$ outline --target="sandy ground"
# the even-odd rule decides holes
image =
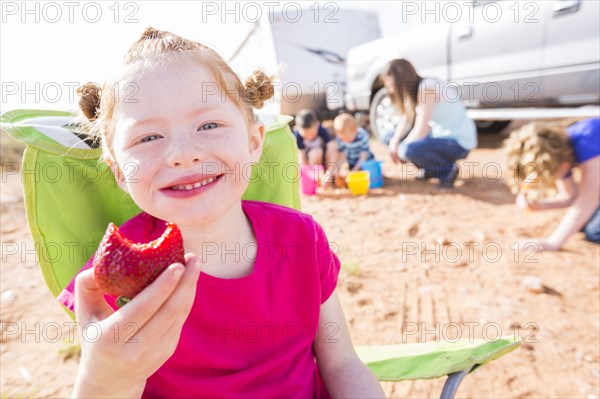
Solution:
[[[303,198],[303,210],[313,215],[323,226],[343,263],[338,289],[354,343],[360,345],[443,340],[451,340],[457,337],[493,339],[499,335],[519,335],[525,343],[518,350],[478,370],[466,378],[458,392],[459,397],[513,398],[562,397],[594,398],[600,396],[600,248],[583,240],[582,236],[573,237],[561,252],[518,254],[512,245],[519,239],[548,234],[563,212],[524,213],[516,208],[513,197],[499,178],[506,175],[498,145],[505,134],[480,137],[481,145],[462,165],[462,177],[455,190],[438,191],[433,183],[414,181],[412,169],[390,163],[383,146],[375,146],[376,155],[384,161],[385,186],[364,197],[352,197],[345,189]],[[69,355],[78,341],[71,337],[70,319],[55,302],[46,288],[32,252],[33,246],[26,224],[19,177],[3,175],[1,208],[2,224],[1,305],[0,320],[2,324],[0,389],[2,397],[68,397],[79,360]],[[388,397],[435,397],[440,394],[443,379],[383,384]],[[522,282],[530,276],[539,278],[544,292],[536,294],[523,288]]]

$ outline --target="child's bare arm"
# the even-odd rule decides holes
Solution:
[[[339,148],[336,140],[332,139],[326,145],[326,150],[325,157],[326,159],[325,172],[322,179],[323,183],[327,183],[331,181],[335,178],[339,172],[340,166]]]
[[[353,170],[359,170],[361,165],[361,162],[365,161],[369,159],[370,153],[368,152],[362,151],[359,155],[359,159],[355,166],[354,166]]]
[[[581,164],[582,174],[582,180],[579,186],[578,194],[554,231],[547,239],[548,243],[556,249],[560,248],[569,237],[580,230],[590,218],[600,202],[600,155]]]
[[[195,262],[191,256],[186,256],[187,268],[181,265],[169,267],[151,284],[122,308],[114,312],[104,300],[104,295],[96,286],[92,269],[84,271],[77,277],[75,290],[76,300],[76,314],[80,329],[92,325],[94,331],[88,334],[95,339],[85,339],[86,334],[81,334],[82,357],[78,370],[72,397],[101,398],[117,397],[122,398],[141,397],[147,380],[173,353],[177,345],[182,327],[191,308],[195,294],[196,282],[200,273],[199,262]]]
[[[570,206],[573,202],[578,194],[578,190],[577,185],[571,175],[567,178],[559,179],[556,184],[558,190],[558,194],[553,198],[552,205],[556,208],[560,208]]]
[[[577,196],[578,191],[577,186],[572,177],[556,180],[556,184],[558,192],[554,197],[538,201],[526,199],[529,209],[534,210],[546,210],[564,208],[571,205]]]
[[[298,154],[300,162],[301,165],[305,165],[308,164],[308,159],[305,151],[299,149],[298,152]]]
[[[333,398],[346,398],[350,397],[363,398],[384,398],[385,396],[380,384],[367,366],[360,361],[353,347],[341,306],[336,292],[334,291],[326,302],[321,305],[319,325],[319,332],[314,342],[314,347],[319,371],[330,394]]]

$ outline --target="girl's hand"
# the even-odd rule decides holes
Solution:
[[[195,296],[197,282],[200,272],[200,263],[193,254],[186,254],[186,268],[181,264],[172,264],[150,285],[119,310],[115,311],[105,302],[103,293],[97,286],[93,276],[93,269],[84,271],[77,277],[75,287],[76,302],[75,311],[81,339],[82,356],[72,397],[140,397],[143,392],[147,378],[155,372],[174,352],[178,343],[182,327],[191,309]]]

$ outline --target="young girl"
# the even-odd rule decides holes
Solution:
[[[533,242],[538,250],[559,250],[570,236],[582,230],[588,241],[600,243],[600,117],[578,122],[566,128],[558,123],[531,123],[513,132],[503,145],[508,157],[509,167],[513,172],[507,182],[517,194],[517,206],[535,211],[562,208],[568,208],[560,223],[548,237],[525,240],[522,245]],[[547,192],[555,188],[558,192],[549,198],[535,199],[530,193],[534,190],[539,193]],[[576,166],[580,169],[580,181],[578,185],[573,178],[571,169]]]
[[[240,200],[248,183],[231,172],[260,159],[265,129],[263,125],[254,121],[252,107],[259,108],[273,93],[272,81],[259,71],[243,84],[217,53],[207,47],[149,27],[127,53],[122,72],[99,91],[91,85],[83,88],[82,109],[92,123],[90,128],[101,136],[107,160],[121,188],[145,211],[121,226],[125,235],[138,242],[149,241],[161,235],[167,221],[177,223],[183,235],[187,265],[173,264],[128,304],[119,309],[96,286],[89,261],[58,299],[74,311],[82,329],[82,356],[74,388],[73,397],[280,397],[383,397],[383,392],[373,375],[354,352],[335,288],[340,262],[330,249],[324,231],[310,216],[272,204]]]
[[[390,62],[382,75],[382,79],[394,105],[398,108],[403,119],[394,132],[390,132],[387,138],[390,154],[394,162],[410,162],[422,170],[424,179],[431,178],[438,178],[440,187],[445,188],[452,187],[458,174],[458,168],[455,161],[466,157],[477,144],[476,128],[474,122],[467,117],[465,107],[458,101],[456,93],[450,88],[442,86],[442,82],[432,78],[421,77],[410,62],[404,59],[397,59]]]

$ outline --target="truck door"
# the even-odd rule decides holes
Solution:
[[[521,106],[535,106],[542,94],[542,84],[540,73],[543,62],[543,41],[544,37],[543,24],[542,2],[524,2],[501,0],[478,0],[470,2],[459,23],[453,24],[450,34],[450,78],[463,86],[461,92],[463,101],[468,105],[484,107]]]
[[[543,60],[544,70],[544,81],[545,95],[558,104],[585,104],[599,101],[600,81],[600,2],[596,1],[564,0],[546,1],[544,8],[547,24],[547,37]]]

